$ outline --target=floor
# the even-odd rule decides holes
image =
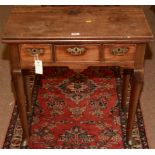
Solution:
[[[154,42],[150,43],[147,49],[146,59],[145,64],[145,82],[144,87],[141,98],[141,104],[144,118],[144,122],[146,127],[146,131],[150,148],[155,148],[155,103],[154,105],[155,99],[155,83],[154,85],[155,77],[155,68],[154,70],[155,64],[155,39]],[[8,50],[6,46],[1,43],[0,44],[0,76],[1,74],[0,78],[0,125],[0,148],[2,148],[9,122],[12,112],[14,105],[14,99],[13,94],[11,88],[11,80],[9,62]],[[2,33],[3,29],[11,8],[11,6],[0,6],[0,38]],[[143,7],[154,35],[155,37],[155,14],[150,10],[150,6],[140,6],[138,7]]]
[[[145,52],[147,53],[146,57],[145,66],[144,83],[144,87],[141,98],[141,105],[143,113],[145,126],[146,126],[146,130],[148,139],[150,146],[150,147],[155,149],[155,111],[155,83],[154,85],[155,79],[155,38],[153,42],[149,44],[150,51],[148,50]],[[151,7],[147,6],[144,6],[145,13],[151,28],[154,35],[155,37],[155,13],[153,13],[149,8]]]
[[[0,149],[3,145],[3,144],[5,137],[9,122],[12,112],[14,105],[14,100],[13,95],[11,89],[11,84],[10,70],[8,58],[8,53],[6,49],[6,46],[4,45],[0,42],[0,78],[0,125]],[[10,8],[12,7],[8,6],[0,6],[0,36],[1,38],[1,33],[5,24],[6,21],[9,14]]]

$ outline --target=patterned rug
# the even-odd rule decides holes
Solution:
[[[148,148],[148,145],[146,137],[141,110],[139,105],[137,112],[133,132],[133,145],[129,147],[126,143],[126,131],[127,113],[123,112],[120,107],[121,91],[121,80],[117,69],[113,68],[91,67],[79,74],[72,71],[64,67],[60,68],[45,68],[44,75],[40,78],[36,78],[34,86],[32,100],[34,105],[33,109],[33,113],[30,117],[31,127],[31,136],[28,144],[28,148],[37,148],[42,149],[46,148],[71,149],[78,149],[103,148],[111,149],[130,148]],[[15,106],[13,115],[5,142],[4,148],[21,148],[22,132],[21,126],[18,114],[17,106]]]

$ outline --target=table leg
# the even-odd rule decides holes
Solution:
[[[31,100],[32,92],[30,88],[29,74],[27,73],[25,73],[23,77],[24,82],[24,86],[26,98],[27,104],[27,110],[30,114],[32,111],[32,101]]]
[[[131,69],[124,69],[123,74],[123,79],[122,94],[122,102],[121,100],[122,109],[125,110],[126,109],[126,105],[128,93],[129,82],[130,82]]]
[[[144,77],[143,70],[134,70],[132,81],[131,88],[131,93],[129,107],[128,119],[127,126],[127,143],[130,145],[132,145],[132,132],[133,124],[135,119],[136,109],[137,111],[137,106],[140,96],[141,91],[143,86]]]
[[[18,106],[19,114],[23,131],[23,137],[24,143],[28,140],[29,136],[29,129],[27,116],[26,105],[26,101],[24,87],[23,77],[22,70],[20,64],[20,58],[18,49],[18,45],[14,44],[13,43],[10,47],[10,52],[11,72],[13,81],[15,98]]]
[[[26,106],[25,101],[26,101],[25,98],[24,92],[23,77],[21,72],[19,73],[13,73],[13,80],[15,91],[17,106],[18,104],[19,114],[20,118],[23,131],[23,138],[24,142],[26,140],[28,140],[29,136],[29,130],[27,116]]]

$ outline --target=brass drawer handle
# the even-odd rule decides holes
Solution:
[[[115,48],[111,49],[111,53],[116,56],[121,56],[125,55],[128,51],[129,49],[125,47],[126,48],[124,48],[118,47],[120,48]]]
[[[72,55],[77,56],[84,54],[86,51],[86,49],[82,47],[81,48],[77,47],[72,47],[74,48],[69,48],[68,47],[67,52]]]
[[[42,48],[27,48],[27,50],[32,56],[39,55],[44,53],[44,49]]]

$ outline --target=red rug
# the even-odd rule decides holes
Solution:
[[[124,148],[131,148],[126,143],[126,130],[127,114],[122,111],[120,107],[120,92],[121,87],[120,77],[115,76],[113,69],[98,67],[91,67],[79,74],[74,73],[72,70],[63,67],[61,68],[46,68],[43,75],[40,80],[36,80],[33,95],[34,110],[31,119],[31,136],[27,146],[34,149],[38,148],[42,149],[49,148],[58,148],[69,149],[76,148],[80,149],[101,148],[113,149]],[[148,148],[147,140],[145,135],[145,131],[142,117],[140,107],[138,107],[137,115],[138,121],[135,122],[133,133],[133,144],[132,148]],[[21,148],[21,129],[19,119],[18,122],[18,129],[20,129],[20,134],[14,129],[15,136],[6,138],[6,142],[3,148]],[[13,142],[9,144],[8,139]]]

